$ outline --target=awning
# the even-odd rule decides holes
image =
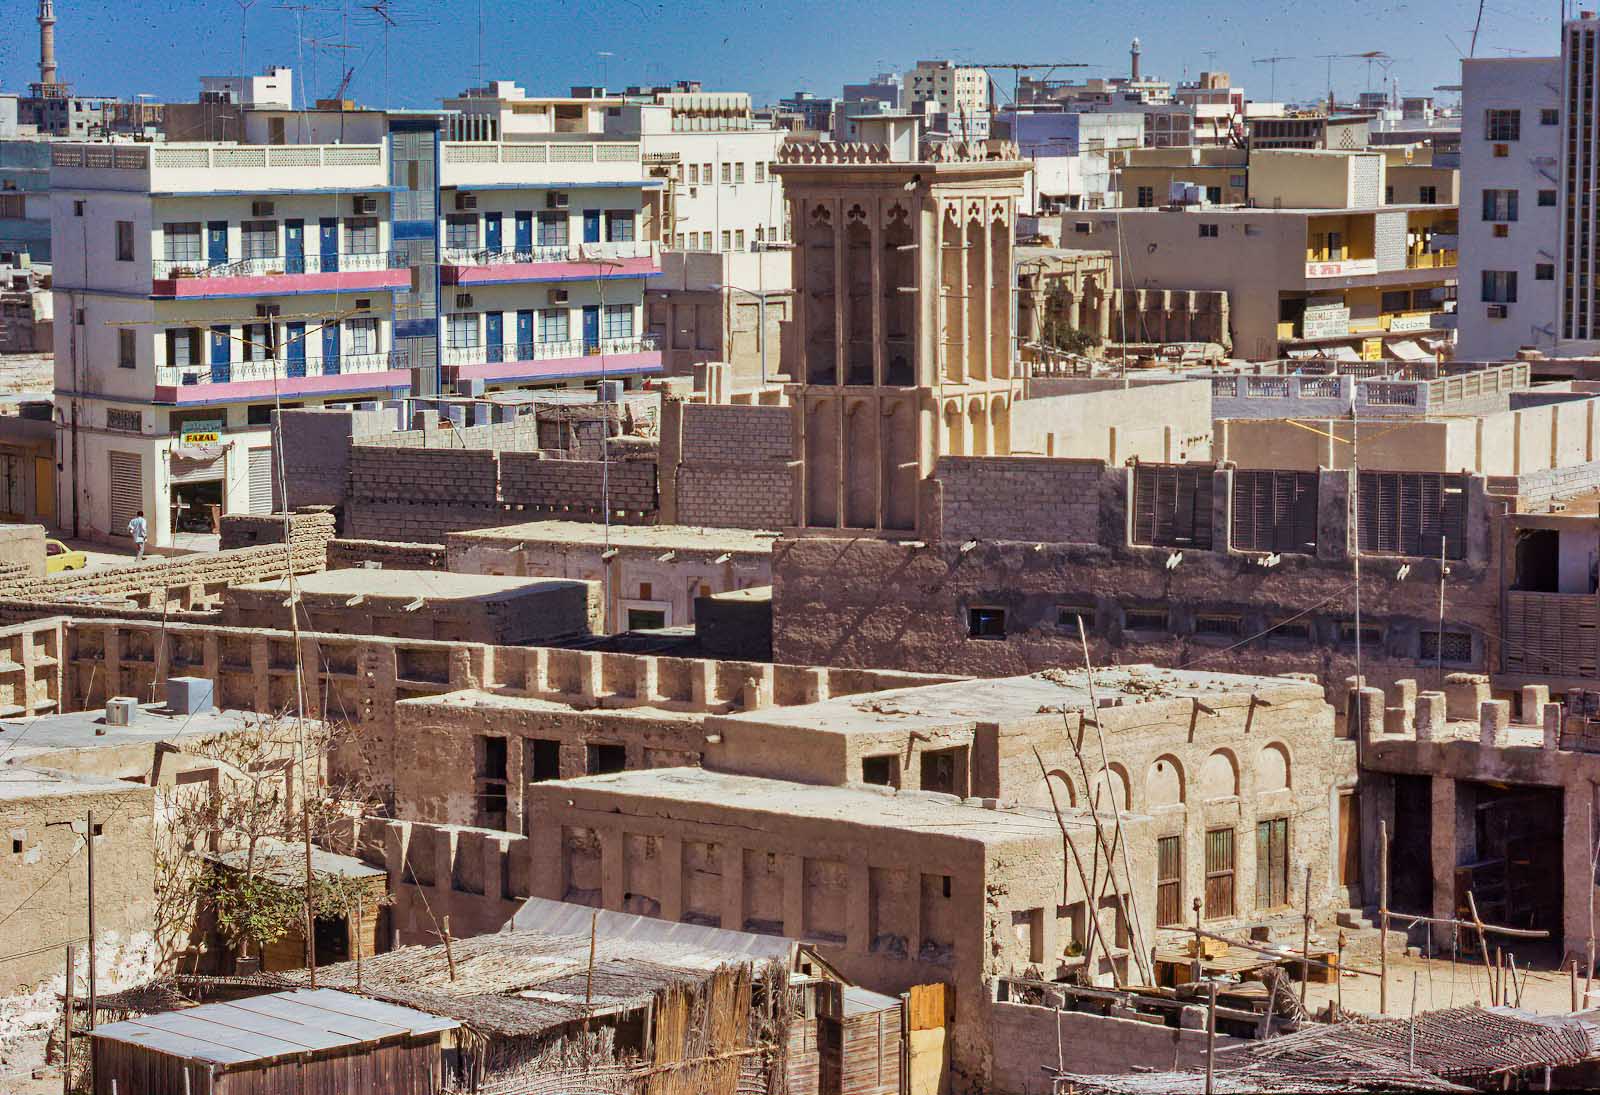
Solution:
[[[1330,355],[1337,360],[1341,361],[1358,362],[1364,360],[1354,348],[1342,345],[1330,347]]]
[[[1429,362],[1433,360],[1433,355],[1424,350],[1415,342],[1408,340],[1398,340],[1388,344],[1386,348],[1398,359],[1410,362]]]

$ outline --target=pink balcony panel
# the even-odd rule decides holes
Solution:
[[[155,385],[155,402],[172,404],[229,402],[271,399],[276,394],[285,398],[300,396],[344,393],[410,387],[411,371],[404,369],[391,370],[291,377],[233,382],[184,385]]]
[[[204,277],[159,278],[152,281],[152,296],[182,299],[234,296],[268,296],[331,292],[396,290],[409,288],[411,275],[408,268],[341,271]]]
[[[513,361],[497,363],[449,366],[460,379],[479,379],[492,383],[515,380],[597,375],[601,372],[602,359],[606,373],[629,373],[661,370],[663,357],[658,349],[643,352],[620,354],[592,355],[534,361]]]
[[[651,256],[607,260],[603,261],[570,261],[445,265],[442,271],[443,283],[464,286],[477,286],[532,281],[548,281],[594,279],[598,274],[607,278],[647,277],[660,275],[658,260]]]

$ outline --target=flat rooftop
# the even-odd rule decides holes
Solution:
[[[131,744],[170,742],[182,737],[194,739],[250,730],[267,721],[267,717],[253,712],[230,710],[215,710],[187,715],[172,712],[163,704],[140,705],[131,725],[113,726],[106,723],[104,709],[0,720],[0,752],[8,750],[7,759],[23,758],[37,753],[79,748],[114,748]]]
[[[776,826],[792,818],[844,822],[867,828],[929,832],[991,844],[1045,838],[1060,840],[1060,829],[1051,813],[1026,809],[990,810],[972,800],[962,801],[951,796],[859,784],[843,786],[805,784],[684,767],[631,771],[543,783],[540,787],[557,787],[680,803],[700,809],[728,809],[770,814]],[[1069,826],[1091,827],[1086,813],[1063,811],[1063,819]]]
[[[145,788],[141,785],[115,779],[77,776],[8,765],[0,768],[0,801],[19,801],[40,798],[68,797],[83,794],[102,794],[122,792],[137,793]]]
[[[447,541],[472,546],[513,547],[518,544],[568,544],[598,547],[639,548],[667,550],[732,552],[770,554],[777,532],[681,525],[611,525],[608,535],[603,525],[588,522],[547,520],[447,534]]]
[[[294,583],[301,596],[352,597],[358,595],[375,598],[411,601],[419,597],[432,601],[494,601],[507,600],[587,584],[576,580],[529,577],[460,574],[438,571],[349,568],[323,571],[296,577]],[[288,594],[288,578],[278,579],[232,587],[230,592]]]
[[[462,710],[509,711],[534,715],[550,713],[570,713],[581,710],[585,718],[643,718],[655,722],[665,721],[695,723],[703,720],[704,714],[649,706],[603,707],[579,707],[556,700],[477,689],[464,689],[439,695],[415,697],[398,701],[397,705],[409,708],[423,707]]]
[[[717,719],[764,725],[789,725],[839,735],[942,729],[985,722],[1002,723],[1035,717],[1044,711],[1090,709],[1096,699],[1103,706],[1205,696],[1300,695],[1308,699],[1323,699],[1320,685],[1281,677],[1212,673],[1133,665],[1095,670],[1093,699],[1084,670],[1051,669],[1027,676],[967,680],[839,697],[807,705],[766,708],[721,716]]]

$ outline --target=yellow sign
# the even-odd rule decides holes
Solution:
[[[186,445],[205,444],[212,444],[220,442],[220,434],[215,431],[206,431],[202,432],[186,432],[182,434],[182,443]]]

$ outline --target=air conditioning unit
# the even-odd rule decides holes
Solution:
[[[275,210],[275,203],[271,201],[253,201],[251,206],[252,216],[261,217],[269,217],[273,215]]]
[[[1494,238],[1509,238],[1509,225],[1504,223],[1497,223],[1493,225],[1492,234]]]
[[[564,288],[551,288],[547,290],[547,300],[549,304],[555,305],[568,303],[569,299],[569,291]]]
[[[1494,158],[1505,158],[1509,156],[1509,144],[1497,143],[1493,145],[1492,154]]]
[[[365,195],[355,195],[352,200],[352,206],[355,214],[377,214],[377,197]]]
[[[478,200],[476,194],[457,191],[454,207],[458,210],[476,210],[478,206]]]
[[[1504,304],[1489,304],[1486,309],[1487,318],[1494,319],[1504,319],[1508,317],[1508,307]]]
[[[258,318],[275,318],[281,314],[281,306],[274,304],[257,304],[255,307],[255,313]]]
[[[455,301],[456,308],[471,308],[473,305],[473,298],[471,294],[467,293],[456,294]]]
[[[371,298],[356,298],[354,305],[355,310],[360,311],[366,311],[370,310],[372,306],[371,302]]]
[[[569,196],[567,192],[559,191],[551,191],[547,193],[546,202],[547,209],[566,209],[569,205]]]

